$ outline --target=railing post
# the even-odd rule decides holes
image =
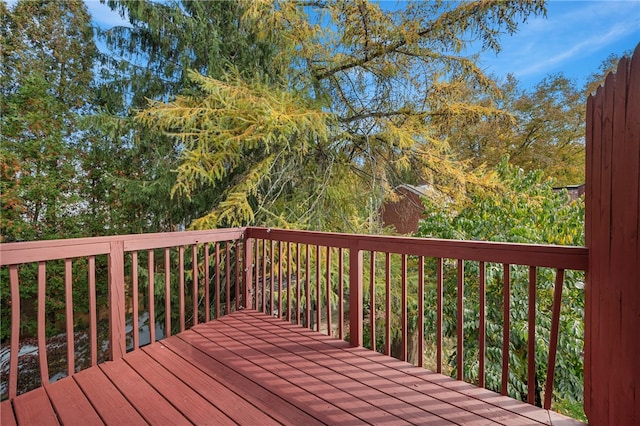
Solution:
[[[350,339],[350,344],[354,347],[359,347],[363,345],[363,334],[362,330],[363,320],[363,302],[362,298],[363,292],[363,256],[362,252],[358,247],[358,240],[353,240],[350,246],[349,255],[349,278],[350,280],[349,297]]]
[[[111,360],[116,360],[122,358],[126,351],[125,340],[126,342],[125,325],[125,290],[124,257],[124,241],[114,241],[110,243],[110,250],[108,259],[109,277],[108,289],[109,311],[109,326],[110,356]]]
[[[253,238],[247,238],[245,233],[245,237],[243,241],[243,253],[244,257],[243,264],[244,269],[243,280],[243,307],[246,309],[252,309],[253,305],[252,303],[253,267],[254,267],[253,260]]]

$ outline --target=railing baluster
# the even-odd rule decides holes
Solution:
[[[164,255],[165,282],[165,337],[171,336],[171,306],[170,271],[170,248],[165,248]]]
[[[138,281],[138,252],[133,250],[132,255],[132,314],[133,350],[137,350],[139,347],[139,297],[138,288],[139,290]]]
[[[18,362],[20,331],[20,305],[19,282],[18,269],[17,265],[9,265],[10,282],[11,292],[11,325],[10,348],[9,390],[9,398],[12,399],[17,396]]]
[[[205,243],[203,248],[204,252],[204,295],[205,301],[204,306],[205,314],[204,318],[206,323],[210,321],[210,312],[211,308],[210,299],[210,281],[209,268],[210,264],[209,253],[209,243]]]
[[[235,252],[235,305],[235,311],[238,311],[240,308],[240,290],[242,283],[241,284],[240,263],[241,255],[240,250],[241,250],[237,240],[234,242]]]
[[[343,248],[339,248],[338,255],[339,259],[338,272],[338,310],[339,332],[339,336],[340,340],[344,340],[344,332],[343,328],[344,318],[344,304],[343,295],[344,291],[343,272]]]
[[[199,321],[199,297],[198,274],[198,266],[197,247],[197,243],[192,246],[192,284],[193,288],[192,292],[193,294],[192,298],[193,320],[193,326],[197,325]]]
[[[108,286],[109,290],[109,300],[108,304],[109,308],[109,324],[110,356],[111,360],[116,360],[122,358],[126,351],[125,316],[125,285],[124,262],[124,242],[121,240],[110,242],[109,253],[109,281]]]
[[[457,259],[457,320],[456,329],[457,339],[456,360],[457,380],[464,380],[464,260],[460,259]]]
[[[216,277],[215,281],[216,303],[216,318],[219,318],[221,315],[221,295],[220,264],[220,246],[219,242],[215,242],[215,273]]]
[[[311,329],[311,301],[310,278],[310,254],[309,245],[305,243],[305,287],[306,309],[306,327]]]
[[[385,302],[386,306],[385,313],[385,355],[391,355],[391,256],[388,251],[385,255]]]
[[[298,242],[296,245],[296,324],[301,325],[301,309],[300,307],[301,299],[300,266],[300,245]]]
[[[185,330],[185,307],[184,284],[185,286],[184,277],[184,246],[180,246],[179,249],[179,312],[180,330],[181,332]]]
[[[535,350],[536,346],[535,337],[536,301],[536,267],[532,266],[529,269],[528,305],[528,346],[527,355],[528,367],[527,365],[528,376],[527,385],[528,389],[527,402],[532,405],[535,405],[536,378],[535,363]]]
[[[227,241],[225,244],[225,284],[226,304],[226,308],[224,314],[225,315],[231,314],[231,276],[232,272],[231,268],[230,249],[230,242]]]
[[[254,240],[249,238],[245,237],[241,246],[242,250],[242,262],[241,277],[242,289],[241,294],[242,302],[240,305],[241,308],[249,309],[253,309],[253,296],[255,287],[253,287],[253,275],[254,269],[253,248]],[[256,301],[256,307],[257,305],[257,299]]]
[[[509,359],[510,327],[510,264],[503,264],[504,279],[503,282],[503,333],[502,356],[502,370],[501,391],[502,395],[508,395]]]
[[[547,375],[545,385],[545,394],[543,407],[550,410],[553,393],[558,338],[560,314],[561,307],[562,293],[564,278],[564,269],[558,269],[556,273],[556,278],[554,288],[552,318],[550,338],[549,358],[548,360]]]
[[[67,346],[67,375],[69,376],[73,375],[75,368],[74,332],[73,321],[73,316],[72,277],[72,259],[65,259],[65,298],[66,324]]]
[[[291,298],[291,276],[292,278],[291,267],[292,264],[291,259],[291,243],[287,241],[287,262],[286,287],[287,309],[287,313],[286,318],[289,323],[291,322],[291,305],[292,307]]]
[[[424,265],[424,257],[419,255],[418,268],[418,308],[417,327],[418,349],[418,366],[423,368],[424,360]]]
[[[267,313],[266,304],[266,290],[267,268],[266,270],[267,264],[267,245],[265,240],[262,240],[263,255],[262,258],[262,275],[261,279],[262,283],[261,285],[262,293],[262,312]]]
[[[47,386],[49,383],[49,378],[47,358],[46,331],[46,311],[45,313],[46,308],[45,304],[46,300],[46,262],[40,261],[42,262],[38,262],[38,307],[37,305],[38,323],[37,331],[38,339],[38,349],[40,373],[40,377],[42,386]]]
[[[326,248],[326,257],[325,261],[326,273],[325,277],[326,285],[326,303],[327,325],[327,335],[332,336],[332,324],[331,317],[332,313],[331,298],[331,249],[328,245]]]
[[[436,279],[437,283],[437,291],[436,336],[436,369],[437,373],[442,373],[442,350],[443,340],[442,327],[443,305],[443,258],[437,258],[437,275]]]
[[[401,341],[401,361],[407,361],[408,328],[407,301],[407,255],[402,253],[401,260],[401,332],[402,336]]]
[[[375,282],[375,264],[376,252],[371,250],[370,255],[370,333],[371,349],[376,352],[376,325],[375,321],[376,313]]]
[[[91,366],[97,366],[97,312],[95,270],[95,256],[91,255],[88,259],[88,273],[89,295],[89,304],[90,326],[90,350]]]
[[[283,242],[279,240],[278,245],[278,304],[278,318],[284,319],[283,311],[282,307],[283,297],[283,248]]]
[[[270,310],[270,315],[274,317],[275,307],[274,308],[275,301],[274,294],[275,282],[274,284],[275,278],[275,270],[274,265],[275,257],[274,252],[275,248],[274,244],[276,243],[272,239],[270,242],[270,306],[269,304]]]
[[[155,276],[154,272],[155,268],[154,261],[154,251],[149,249],[148,254],[148,291],[149,315],[148,322],[149,328],[150,344],[154,343],[156,339],[155,326]]]
[[[350,299],[349,297],[350,314],[350,345],[353,347],[361,347],[363,342],[363,332],[362,328],[363,312],[363,255],[361,250],[359,249],[357,241],[351,241],[349,249],[349,268],[350,272],[349,283]]]
[[[485,374],[486,332],[486,311],[485,313],[486,305],[486,267],[485,262],[480,262],[479,269],[480,269],[479,288],[479,364],[479,387],[484,388],[485,386]]]
[[[316,331],[320,332],[321,314],[321,292],[320,273],[321,253],[319,245],[316,245]]]
[[[260,289],[260,240],[256,238],[253,240],[256,242],[255,253],[256,262],[255,265],[253,288],[255,293],[255,297],[256,303],[254,309],[258,311],[260,310],[260,301],[259,297]]]

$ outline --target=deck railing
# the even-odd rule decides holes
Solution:
[[[110,359],[119,359],[128,350],[135,350],[143,343],[148,343],[240,308],[247,295],[241,292],[243,273],[243,229],[149,234],[0,244],[3,323],[10,323],[9,338],[3,335],[2,355],[2,399],[13,398],[18,394]],[[30,343],[33,339],[21,339],[24,335],[37,337],[37,343]],[[56,299],[63,299],[65,303],[56,303]],[[75,347],[81,341],[84,348]]]
[[[486,387],[487,309],[500,309],[502,313],[500,386],[498,390],[504,395],[508,394],[510,368],[509,361],[511,335],[514,331],[510,323],[513,313],[512,277],[525,268],[526,284],[527,361],[527,383],[536,384],[536,339],[541,337],[549,344],[543,393],[533,385],[520,394],[532,405],[538,397],[547,410],[551,406],[565,274],[586,271],[588,262],[587,249],[580,247],[573,247],[341,234],[249,228],[245,235],[251,241],[255,308],[343,339],[347,334],[352,345],[366,347],[424,366],[426,346],[435,346],[435,361],[427,365],[439,372],[453,363],[457,379],[471,381],[481,387]],[[537,277],[548,278],[552,274],[551,326],[549,335],[539,337],[535,326],[542,304],[536,297],[542,290],[537,288]],[[501,306],[487,306],[487,267],[495,273],[502,295]],[[473,346],[477,372],[474,378],[465,376],[465,348]],[[470,343],[466,329],[468,321],[478,328],[477,341]],[[455,331],[455,335],[447,337],[444,328]],[[467,305],[477,306],[477,315]],[[425,337],[425,327],[434,333]],[[445,362],[445,354],[456,361]]]
[[[500,391],[507,395],[510,369],[509,360],[515,285],[511,280],[518,268],[528,270],[526,323],[535,324],[542,305],[538,299],[537,277],[553,275],[551,330],[544,338],[549,344],[543,405],[550,407],[565,273],[587,270],[586,248],[343,234],[254,228],[237,229],[1,244],[0,259],[2,278],[8,277],[9,294],[3,294],[3,311],[10,310],[9,369],[2,382],[4,395],[13,398],[20,392],[52,381],[49,366],[54,351],[48,345],[47,328],[57,315],[64,317],[65,350],[54,355],[66,361],[66,370],[57,376],[71,375],[108,358],[99,354],[103,346],[109,349],[108,359],[121,358],[126,351],[244,307],[250,307],[366,347],[445,373],[454,372],[458,378],[486,387],[487,310],[499,309],[502,313]],[[37,335],[39,382],[25,385],[20,352],[22,333]],[[536,326],[529,326],[527,336],[527,370],[527,383],[536,383]],[[91,355],[77,363],[78,328],[85,320]],[[487,305],[487,283],[498,284],[503,298],[500,306]],[[473,347],[478,371],[471,377],[465,369],[465,349]],[[56,307],[47,306],[55,289],[65,302]],[[525,399],[533,405],[536,401],[536,386],[528,386]],[[108,323],[109,334],[101,337],[98,324],[103,316]],[[470,342],[467,327],[478,327],[477,341]],[[26,330],[30,314],[35,316],[36,331]],[[433,363],[425,355],[431,348],[435,354]]]

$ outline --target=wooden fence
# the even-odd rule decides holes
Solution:
[[[592,425],[623,425],[640,424],[640,240],[638,236],[640,213],[640,44],[631,58],[622,58],[615,74],[608,74],[604,85],[587,101],[586,146],[586,243],[589,250],[589,270],[585,298],[585,411]]]

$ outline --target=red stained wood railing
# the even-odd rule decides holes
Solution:
[[[18,377],[22,371],[21,339],[29,336],[21,336],[22,321],[34,312],[33,319],[37,324],[33,337],[37,337],[39,375],[41,386],[48,386],[53,372],[49,365],[52,349],[46,335],[48,313],[53,312],[47,305],[49,283],[58,280],[63,284],[61,292],[62,307],[55,312],[64,315],[63,338],[65,342],[65,363],[63,374],[72,375],[78,371],[98,364],[106,359],[102,349],[105,343],[97,338],[107,339],[109,350],[108,359],[121,358],[128,349],[134,350],[141,346],[140,319],[141,313],[148,312],[148,337],[151,342],[171,334],[171,317],[180,318],[180,329],[185,329],[184,288],[184,248],[191,246],[193,273],[193,324],[198,324],[200,310],[205,309],[205,319],[209,319],[210,303],[210,291],[214,291],[216,299],[220,298],[219,279],[223,273],[238,290],[246,288],[244,274],[239,266],[232,269],[220,265],[218,249],[216,265],[210,265],[207,243],[215,243],[216,250],[220,242],[226,244],[228,261],[234,255],[239,265],[244,262],[243,253],[247,251],[239,241],[243,240],[245,229],[148,234],[0,244],[0,267],[8,270],[11,305],[1,307],[11,311],[8,371],[3,398],[14,398],[34,385]],[[164,269],[164,303],[157,305],[164,310],[163,336],[156,335],[155,268]],[[32,275],[37,283],[37,300],[33,301],[33,309],[21,309],[21,294],[23,286]],[[99,298],[106,298],[109,331],[108,337],[98,334],[98,311]],[[141,303],[139,284],[140,257],[147,256],[146,303]],[[77,305],[82,301],[76,298],[84,292],[88,300],[81,302],[88,307],[88,312],[79,314],[88,319],[88,326],[80,326]],[[172,283],[178,283],[180,304],[174,312],[171,303]],[[64,265],[59,277],[53,277],[55,267],[48,268],[47,263],[59,261]],[[164,261],[157,265],[153,254],[156,249],[164,250]],[[178,265],[171,263],[171,248],[178,248]],[[204,299],[199,296],[202,281],[198,277],[204,267]],[[97,282],[107,283],[107,294],[98,293]],[[76,352],[82,348],[86,344],[87,359],[77,357]],[[210,273],[214,273],[217,289],[210,288]],[[101,263],[97,267],[97,256],[108,261],[108,265]],[[87,339],[76,340],[80,333],[86,333]],[[85,290],[77,292],[75,287],[83,283]],[[215,316],[221,316],[219,307]],[[127,337],[126,328],[131,330]],[[205,250],[198,250],[204,244]],[[28,307],[30,303],[22,301]]]
[[[49,378],[47,358],[46,343],[45,314],[46,290],[46,262],[38,262],[38,349],[40,368],[40,374],[41,382],[44,386],[49,383]],[[94,347],[92,346],[92,352]]]
[[[443,258],[437,258],[437,271],[436,286],[437,298],[436,305],[437,303],[436,332],[436,370],[438,373],[442,373],[442,357],[443,335],[442,321],[443,313]]]
[[[457,336],[456,343],[457,347],[456,354],[456,360],[457,380],[464,380],[464,332],[464,261],[459,259],[457,261],[457,315],[456,332]]]
[[[0,245],[1,265],[8,268],[12,303],[8,394],[11,399],[18,394],[18,351],[20,343],[20,264],[36,262],[38,269],[38,344],[40,348],[41,380],[44,385],[49,382],[44,331],[46,315],[42,300],[46,294],[46,262],[59,259],[65,261],[64,290],[68,356],[67,375],[83,367],[75,363],[72,283],[75,258],[88,258],[91,365],[98,364],[96,300],[96,256],[108,256],[108,291],[110,358],[117,359],[126,352],[125,317],[132,317],[132,348],[141,346],[138,319],[141,309],[149,312],[149,336],[152,342],[164,336],[156,336],[155,271],[157,266],[164,269],[164,299],[165,321],[165,337],[171,334],[171,296],[176,297],[173,286],[177,285],[179,305],[172,316],[179,319],[179,330],[186,329],[184,247],[191,247],[193,321],[187,325],[198,324],[202,308],[205,320],[210,319],[211,303],[215,304],[215,318],[242,307],[254,307],[287,320],[320,330],[345,338],[347,334],[352,345],[359,346],[363,343],[364,268],[368,268],[370,347],[404,359],[413,359],[422,366],[426,341],[435,342],[437,371],[442,373],[444,356],[451,356],[444,340],[443,309],[445,298],[456,297],[457,321],[456,363],[462,367],[465,358],[464,311],[466,302],[479,304],[479,362],[478,385],[485,386],[486,319],[486,264],[503,264],[503,338],[501,392],[508,392],[511,265],[529,265],[528,348],[528,380],[534,382],[536,273],[538,267],[549,267],[557,270],[554,294],[548,373],[545,389],[545,406],[550,406],[557,346],[564,270],[587,270],[587,252],[585,248],[438,240],[246,228],[242,229],[143,235]],[[146,251],[148,274],[148,306],[141,307],[138,291],[139,251]],[[465,291],[466,262],[479,262],[479,293],[475,303]],[[446,293],[444,283],[454,264],[457,268],[457,291]],[[435,310],[435,336],[425,336],[425,311]],[[416,305],[408,306],[409,297],[417,297],[417,330],[410,328],[409,313]],[[392,345],[391,325],[400,324],[400,346]],[[425,305],[426,284],[435,294],[435,307]],[[154,256],[155,249],[164,249],[164,265],[156,265]],[[408,341],[417,337],[418,358],[408,351]],[[377,344],[377,326],[384,330],[384,345]],[[376,299],[376,286],[383,287],[384,298]],[[171,261],[172,248],[177,248],[177,265]],[[528,389],[527,400],[533,402],[534,390]],[[465,378],[464,368],[458,368],[458,378]],[[368,264],[363,263],[363,252],[368,253]],[[342,262],[346,254],[349,259],[347,266]],[[213,252],[213,260],[208,259],[210,247]]]
[[[370,304],[369,308],[370,312],[370,334],[371,348],[373,351],[377,351],[376,344],[376,298],[375,277],[375,273],[376,265],[375,267],[376,257],[375,252],[370,252]]]
[[[486,343],[486,267],[485,262],[480,262],[479,265],[479,338],[479,349],[478,353],[479,361],[479,374],[478,383],[479,387],[485,387],[485,365]]]
[[[528,383],[536,383],[535,360],[535,356],[530,356],[535,353],[535,342],[536,334],[535,330],[536,310],[536,267],[529,267],[529,274],[528,299],[528,345],[527,349],[528,353],[528,362],[527,371]],[[535,405],[535,386],[528,386],[527,401],[530,404]]]
[[[165,289],[165,312],[171,312],[171,301],[170,260],[170,249],[166,247],[164,251]],[[171,328],[171,315],[165,315],[165,337],[168,337],[172,335]]]
[[[510,334],[510,265],[506,263],[503,266],[504,279],[503,280],[503,332],[502,355],[501,391],[502,395],[507,395],[508,393],[509,358]]]
[[[511,315],[511,270],[519,265],[529,266],[528,342],[527,379],[532,384],[525,395],[527,402],[535,403],[535,308],[536,273],[539,267],[554,268],[560,274],[564,269],[587,270],[587,252],[585,248],[486,242],[478,242],[322,233],[316,232],[248,228],[248,236],[268,244],[302,244],[306,250],[306,295],[310,296],[309,277],[315,275],[315,299],[307,297],[305,305],[309,319],[311,306],[315,302],[315,322],[305,324],[317,330],[321,329],[321,312],[325,312],[328,334],[332,329],[331,316],[333,309],[329,292],[338,289],[337,300],[340,308],[345,292],[349,293],[349,324],[350,342],[355,345],[361,344],[363,328],[368,328],[371,349],[382,351],[402,359],[415,359],[415,364],[422,365],[426,339],[433,339],[435,343],[436,372],[444,372],[445,358],[453,354],[445,341],[443,320],[445,299],[455,296],[455,356],[457,377],[462,380],[469,379],[464,371],[466,341],[465,336],[465,304],[479,308],[478,329],[478,372],[474,382],[480,386],[486,386],[487,264],[502,265],[502,314],[503,320],[499,385],[499,391],[507,396],[509,391]],[[547,371],[554,372],[556,348],[553,341],[558,338],[561,288],[555,283],[552,340]],[[480,293],[475,296],[465,293],[465,281],[469,279],[465,264],[469,262],[477,262],[478,274],[475,278]],[[409,330],[408,317],[409,286],[416,292],[418,316],[415,320],[418,330]],[[364,298],[362,292],[362,278],[364,267],[368,268],[368,325],[364,324],[362,313]],[[435,336],[425,336],[425,310],[435,308]],[[344,249],[352,251],[347,272],[349,287],[342,286],[342,253]],[[434,283],[435,307],[425,307],[425,282]],[[378,347],[377,312],[383,316],[384,344]],[[451,272],[457,279],[456,289],[451,295],[445,288],[445,279]],[[410,335],[417,338],[417,359],[409,353],[407,345]],[[399,325],[400,338],[397,347],[392,344],[391,329],[394,322]],[[545,397],[550,399],[553,393],[553,379],[551,374],[545,383]],[[270,272],[273,280],[281,280],[282,272],[271,266],[269,272],[262,271],[263,277]],[[426,260],[433,261],[433,276],[425,276]],[[380,284],[384,289],[384,300],[376,300],[376,288]],[[309,255],[311,251],[316,270],[309,270]],[[368,252],[368,261],[365,267],[361,260],[363,251]],[[298,257],[293,266],[298,272],[302,266]],[[377,265],[377,253],[383,254],[384,261]],[[286,320],[293,321],[282,311],[279,316]],[[324,284],[321,280],[321,267],[324,271]],[[332,252],[338,252],[337,260],[333,259]],[[320,288],[326,289],[327,293],[323,295]]]
[[[139,302],[138,269],[138,252],[134,251],[132,254],[132,273],[131,271],[132,279],[132,320],[133,344],[134,350],[139,348]]]

